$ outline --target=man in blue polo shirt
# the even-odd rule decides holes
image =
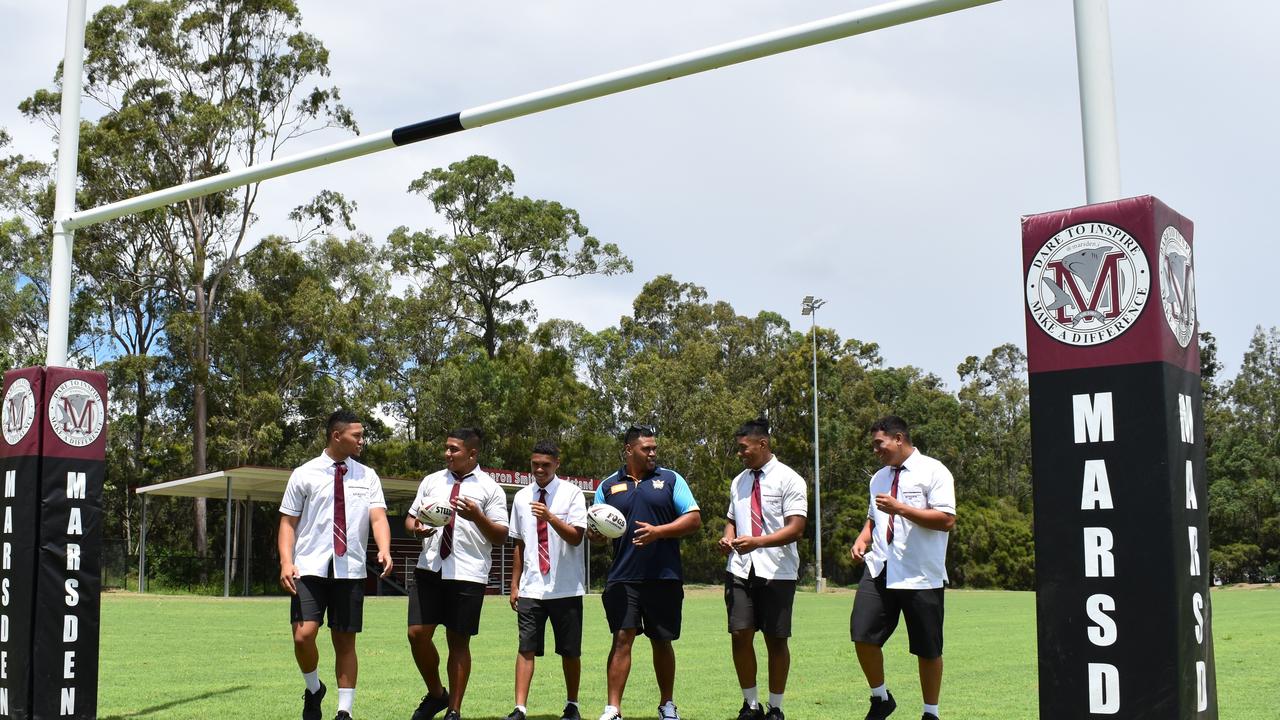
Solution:
[[[657,445],[653,428],[632,425],[624,435],[624,467],[606,479],[596,492],[595,503],[607,503],[619,509],[627,519],[627,528],[622,536],[612,541],[614,557],[602,598],[613,639],[607,665],[607,704],[600,720],[621,720],[621,698],[630,671],[632,646],[637,633],[643,632],[650,638],[656,679],[660,694],[659,717],[663,720],[680,720],[673,698],[676,662],[672,642],[680,636],[683,584],[679,539],[698,531],[702,525],[699,508],[684,478],[678,472],[657,465]],[[587,530],[592,543],[605,543],[603,535]]]

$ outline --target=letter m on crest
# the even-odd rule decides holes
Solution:
[[[1106,291],[1106,310],[1104,316],[1110,320],[1121,315],[1121,287],[1118,261],[1126,256],[1122,253],[1108,253],[1104,257],[1092,285],[1087,301],[1075,275],[1062,261],[1053,261],[1048,264],[1049,269],[1053,270],[1057,284],[1069,292],[1079,312],[1097,312],[1104,299],[1104,291]],[[1072,319],[1066,316],[1065,307],[1061,307],[1057,310],[1059,322],[1067,322]]]
[[[19,393],[9,398],[5,405],[5,411],[4,420],[6,428],[16,429],[21,427],[25,413],[29,395],[28,393]]]
[[[61,409],[64,429],[68,431],[77,431],[85,434],[92,433],[95,408],[95,402],[91,397],[84,396],[82,411],[77,412],[71,397],[63,397]]]

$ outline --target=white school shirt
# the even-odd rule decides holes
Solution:
[[[352,458],[346,459],[347,471],[343,481],[346,519],[347,547],[345,556],[335,556],[333,544],[334,460],[323,453],[316,458],[295,469],[288,480],[279,511],[285,515],[298,517],[294,550],[294,563],[300,575],[327,577],[331,558],[334,566],[334,577],[338,579],[364,579],[366,575],[366,549],[370,526],[370,509],[386,507],[380,479],[375,471]]]
[[[877,508],[874,499],[876,494],[891,494],[894,468],[886,465],[871,478],[869,491],[870,501],[868,516],[874,523],[872,548],[865,555],[867,570],[874,578],[887,571],[886,587],[894,589],[926,589],[942,587],[947,580],[945,561],[949,533],[918,526],[900,515],[894,518],[894,539],[891,547],[885,538],[891,517]],[[939,510],[952,515],[956,514],[954,480],[949,470],[937,460],[915,450],[904,462],[899,478],[898,500],[914,508]]]
[[[760,469],[764,472],[760,479],[763,526],[763,534],[770,534],[782,528],[786,517],[795,516],[807,517],[807,483],[793,470],[773,457]],[[784,546],[759,548],[744,555],[731,551],[726,570],[739,578],[749,578],[753,566],[757,577],[768,580],[794,580],[798,579],[799,557],[797,542],[792,542]],[[727,519],[734,523],[737,536],[750,536],[752,532],[751,517],[751,500],[754,481],[753,471],[749,469],[739,474],[731,484]]]
[[[491,569],[493,545],[474,522],[455,515],[452,553],[446,558],[440,558],[440,547],[445,528],[441,527],[431,536],[424,539],[416,567],[440,573],[443,579],[487,583]],[[486,517],[505,528],[507,523],[507,511],[504,491],[487,473],[478,467],[461,479],[459,498],[467,498],[477,503]],[[416,517],[420,508],[431,500],[448,505],[453,486],[460,481],[446,469],[426,476],[421,483],[408,514]]]
[[[576,546],[570,545],[548,524],[547,529],[551,571],[545,576],[540,569],[537,522],[529,506],[539,498],[539,486],[534,482],[518,491],[512,501],[510,521],[510,538],[524,542],[523,567],[519,585],[519,596],[534,599],[552,599],[584,595],[584,547],[586,539]],[[587,527],[585,499],[579,488],[554,476],[548,483],[546,503],[551,513],[573,527],[583,528]]]

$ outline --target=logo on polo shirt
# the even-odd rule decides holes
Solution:
[[[3,414],[0,424],[5,441],[10,445],[15,445],[25,437],[34,422],[36,401],[29,381],[25,378],[19,378],[10,385],[4,397],[3,406],[0,410]]]
[[[1195,284],[1191,250],[1190,245],[1176,228],[1170,226],[1165,229],[1161,237],[1159,267],[1161,303],[1166,321],[1181,347],[1186,348],[1195,332],[1196,314]]]
[[[1076,346],[1093,346],[1113,340],[1132,327],[1146,305],[1150,287],[1150,273],[1146,257],[1136,240],[1123,229],[1110,224],[1089,222],[1068,227],[1047,240],[1032,260],[1026,280],[1026,299],[1029,310],[1040,329],[1057,341]]]
[[[85,447],[97,440],[103,430],[105,418],[105,408],[101,397],[96,389],[89,383],[78,379],[72,379],[64,382],[57,387],[50,397],[48,412],[51,427],[56,435],[68,445],[75,447]]]

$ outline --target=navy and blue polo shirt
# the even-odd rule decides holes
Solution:
[[[661,539],[640,548],[632,543],[637,520],[658,526],[669,523],[685,513],[699,509],[687,483],[680,474],[670,469],[659,467],[643,478],[638,480],[628,475],[624,467],[603,481],[596,493],[594,503],[607,503],[619,509],[627,519],[627,528],[623,535],[613,541],[614,560],[608,574],[608,581],[683,580],[679,539]]]

